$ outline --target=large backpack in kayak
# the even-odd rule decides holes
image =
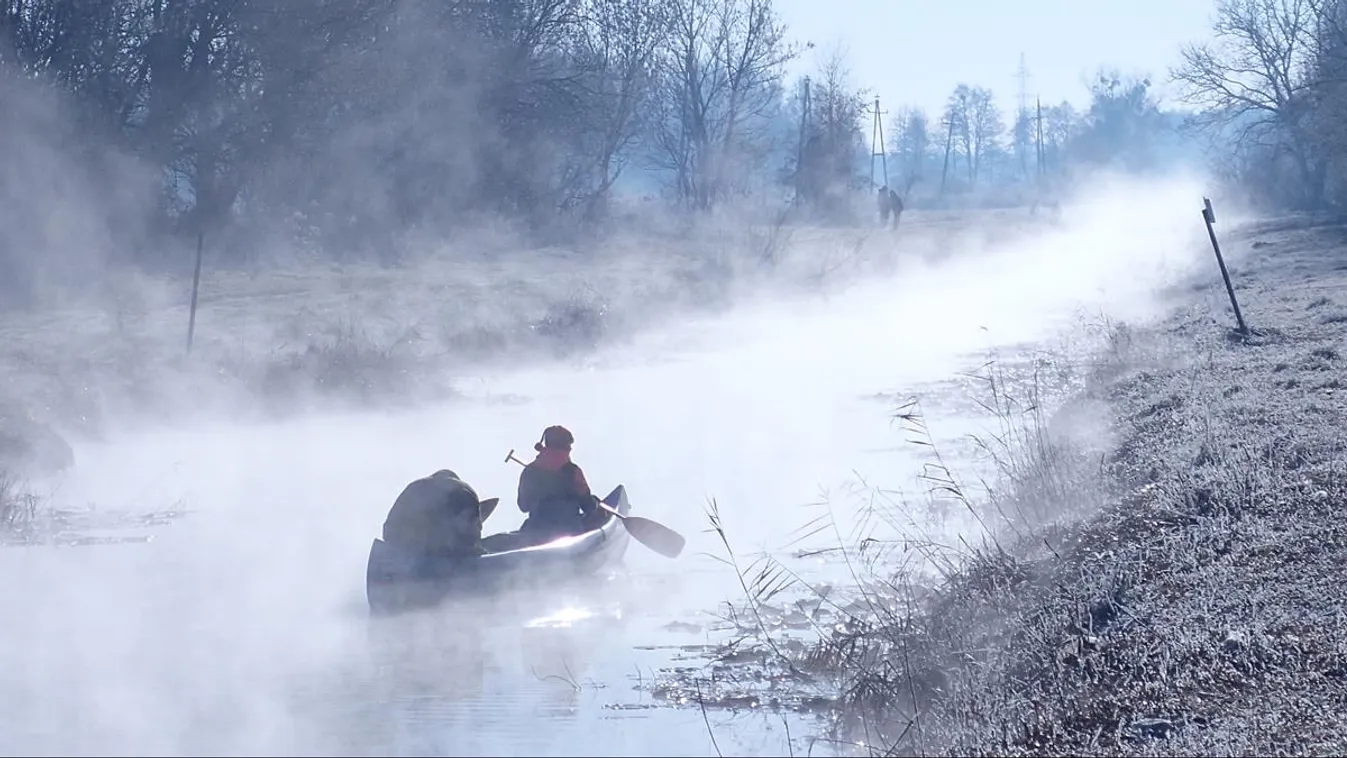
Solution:
[[[411,482],[397,498],[383,526],[383,538],[385,542],[408,551],[427,554],[464,555],[479,553],[482,530],[478,496],[470,486],[454,477],[430,476]]]

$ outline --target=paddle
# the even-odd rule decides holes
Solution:
[[[616,516],[634,539],[654,551],[668,558],[676,558],[682,551],[686,541],[684,537],[663,524],[644,517],[624,515],[608,504],[596,498],[596,502],[601,508]],[[526,463],[514,455],[512,448],[505,458],[505,462],[513,461],[527,467]]]

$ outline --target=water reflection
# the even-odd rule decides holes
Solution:
[[[12,680],[11,727],[0,739],[7,752],[63,752],[399,755],[695,755],[787,753],[786,724],[799,736],[807,727],[795,719],[751,709],[748,718],[669,707],[637,686],[659,669],[704,665],[683,646],[715,636],[699,623],[725,599],[743,597],[736,575],[700,552],[724,553],[712,536],[695,532],[707,494],[718,498],[734,548],[742,555],[789,541],[817,513],[789,509],[823,483],[849,479],[857,459],[894,482],[906,464],[891,457],[863,459],[860,452],[894,443],[886,414],[852,397],[880,386],[786,363],[758,354],[652,368],[632,366],[574,378],[548,373],[492,380],[502,390],[546,399],[556,412],[600,430],[614,416],[626,419],[622,445],[596,446],[589,463],[595,478],[629,477],[639,512],[676,526],[695,542],[675,564],[633,547],[626,560],[635,581],[549,597],[450,605],[426,613],[369,623],[358,591],[371,530],[384,516],[387,482],[476,454],[415,430],[480,427],[471,444],[502,451],[514,445],[530,411],[455,406],[394,416],[327,417],[268,428],[197,428],[145,435],[82,450],[77,502],[117,492],[126,473],[195,449],[210,451],[188,462],[167,499],[185,496],[195,513],[143,549],[50,552],[36,558],[7,554],[2,565],[16,580],[0,588],[6,607],[17,608],[0,632],[0,661]],[[812,581],[848,582],[849,573],[818,556],[813,567],[792,566]],[[774,627],[833,622],[784,607],[768,619]],[[651,455],[670,439],[683,439],[672,465],[651,465]],[[482,474],[483,487],[508,492],[515,473]],[[780,415],[781,399],[815,392],[820,399]],[[650,387],[682,387],[669,403],[649,403]],[[836,534],[829,532],[792,548],[836,546]],[[922,514],[896,508],[897,515],[924,528]],[[706,424],[707,408],[718,410],[716,424]],[[98,619],[97,633],[87,633],[87,619]],[[797,345],[789,355],[815,355]]]
[[[603,686],[589,673],[595,655],[607,641],[620,639],[626,619],[618,602],[557,595],[512,598],[512,603],[478,601],[450,603],[435,609],[389,618],[370,619],[368,626],[369,676],[365,730],[342,748],[358,754],[427,755],[496,755],[545,754],[576,751],[572,735],[578,728],[583,698]]]

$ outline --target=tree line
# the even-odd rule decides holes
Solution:
[[[15,218],[42,218],[41,204],[83,192],[83,218],[60,222],[72,241],[95,237],[105,227],[125,250],[156,234],[220,233],[238,240],[238,256],[261,234],[304,240],[330,256],[396,250],[389,237],[408,234],[445,235],[485,217],[504,216],[531,229],[594,228],[610,215],[616,185],[636,175],[656,177],[670,205],[703,213],[745,198],[772,196],[824,215],[843,213],[854,192],[869,188],[869,93],[853,86],[841,55],[827,59],[808,80],[787,81],[786,65],[802,53],[769,0],[0,0],[0,135],[0,158],[8,175],[3,200]],[[959,83],[940,114],[901,107],[886,124],[890,183],[903,194],[945,198],[1009,188],[1032,193],[1099,166],[1162,171],[1200,137],[1227,176],[1248,183],[1266,203],[1322,208],[1341,204],[1347,41],[1347,0],[1218,0],[1214,40],[1187,48],[1172,78],[1185,86],[1188,110],[1160,109],[1150,79],[1101,72],[1082,111],[1065,102],[1001,112],[988,88]],[[0,270],[38,236],[0,233]]]
[[[1091,80],[1089,103],[1081,110],[1065,100],[1054,104],[1026,103],[1006,115],[989,88],[957,83],[939,114],[902,106],[886,124],[887,182],[902,194],[958,202],[962,199],[1017,203],[1054,198],[1080,177],[1102,168],[1133,172],[1164,172],[1186,164],[1206,168],[1265,208],[1341,212],[1347,205],[1347,39],[1347,0],[1216,0],[1211,39],[1183,47],[1179,64],[1165,73],[1179,87],[1179,103],[1162,108],[1152,78],[1102,67]],[[835,55],[816,73],[811,124],[801,128],[800,171],[790,174],[806,196],[827,195],[825,187],[872,187],[865,163],[873,150],[867,94],[850,90],[844,63]],[[797,92],[795,101],[808,102],[809,96]]]
[[[796,53],[770,0],[122,0],[0,0],[0,96],[12,104],[40,89],[64,96],[61,118],[0,108],[9,135],[35,144],[55,141],[82,161],[65,169],[104,174],[115,169],[95,159],[96,147],[112,147],[147,169],[141,186],[120,189],[152,193],[156,223],[170,230],[193,232],[246,224],[313,236],[326,251],[361,250],[395,229],[440,235],[483,215],[502,214],[527,225],[544,226],[562,217],[589,221],[603,218],[615,183],[630,163],[662,171],[677,205],[702,210],[755,190],[776,141],[784,66]],[[41,166],[34,166],[24,181],[41,185]]]
[[[1102,168],[1130,172],[1164,171],[1192,157],[1192,138],[1185,133],[1188,115],[1163,109],[1155,96],[1151,79],[1102,67],[1091,82],[1089,105],[1080,111],[1066,100],[1051,105],[1031,100],[1005,115],[990,88],[961,83],[956,85],[936,119],[917,107],[900,107],[888,124],[888,181],[903,193],[920,193],[930,197],[989,196],[1002,189],[1004,201],[1021,202],[1057,197],[1076,178]]]
[[[1225,150],[1221,168],[1264,203],[1310,210],[1341,210],[1347,197],[1347,96],[1347,0],[1217,0],[1212,41],[1186,46],[1182,64],[1171,73],[1183,88],[1185,99],[1196,108],[1194,122]]]
[[[1106,165],[1131,171],[1164,170],[1185,159],[1200,156],[1203,165],[1265,207],[1340,213],[1347,205],[1347,10],[1347,0],[1215,0],[1211,39],[1183,47],[1179,64],[1166,73],[1178,87],[1181,105],[1165,109],[1156,104],[1151,79],[1101,72],[1093,83],[1089,107],[1081,113],[1065,102],[1045,108],[1021,109],[1007,120],[998,112],[990,90],[961,84],[956,87],[938,120],[908,108],[892,124],[899,179],[905,185],[958,182],[963,190],[980,185],[1024,181],[1028,176],[1055,178]]]

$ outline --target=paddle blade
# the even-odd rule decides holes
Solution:
[[[652,550],[668,558],[676,558],[682,551],[686,541],[684,537],[671,529],[657,522],[637,516],[627,516],[620,519],[629,533],[636,540]]]

